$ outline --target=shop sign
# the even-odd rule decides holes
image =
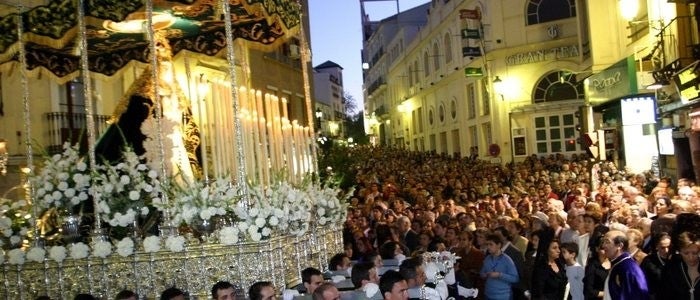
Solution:
[[[581,54],[577,45],[569,45],[554,48],[537,50],[518,53],[506,57],[506,64],[510,66],[542,62],[544,61],[561,59],[566,58],[577,57]]]
[[[616,63],[604,70],[587,78],[588,96],[592,103],[600,102],[637,93],[636,84],[636,80],[633,59],[631,56]]]

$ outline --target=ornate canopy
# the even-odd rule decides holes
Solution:
[[[75,0],[51,0],[48,4],[27,9],[22,15],[27,63],[27,68],[31,70],[41,67],[51,72],[54,77],[63,78],[78,71],[80,53],[77,49],[78,26]],[[89,63],[90,71],[110,76],[132,61],[148,62],[149,58],[148,47],[149,43],[144,34],[119,32],[105,28],[105,21],[121,22],[127,20],[137,20],[145,16],[143,0],[85,0]],[[154,14],[161,14],[173,17],[164,29],[172,47],[173,54],[186,50],[207,55],[215,55],[226,46],[225,26],[218,0],[153,0]],[[242,38],[250,42],[251,47],[262,49],[268,48],[293,36],[300,23],[300,4],[295,0],[229,0],[234,38]],[[17,13],[0,17],[0,64],[8,64],[18,59]]]

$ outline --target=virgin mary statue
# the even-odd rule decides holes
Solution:
[[[111,120],[112,124],[96,144],[96,155],[106,163],[113,163],[121,160],[121,152],[126,147],[131,147],[137,155],[144,155],[149,166],[155,170],[165,169],[166,177],[180,183],[193,181],[194,177],[198,176],[200,168],[196,154],[199,152],[199,136],[198,129],[193,119],[189,103],[177,83],[172,62],[172,52],[167,39],[161,31],[155,32],[158,79],[154,81],[152,69],[148,66],[129,89],[116,108]],[[161,115],[160,122],[158,122],[155,102],[160,100]],[[157,97],[154,83],[158,82]]]

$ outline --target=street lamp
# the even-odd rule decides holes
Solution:
[[[0,174],[2,175],[6,175],[7,171],[7,165],[9,158],[9,157],[6,146],[7,146],[7,142],[3,139],[0,139]]]
[[[315,114],[315,116],[317,120],[317,129],[319,129],[320,130],[322,126],[321,127],[322,116],[323,118],[323,113],[320,108],[317,108]]]

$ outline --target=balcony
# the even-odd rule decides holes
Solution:
[[[381,77],[380,77],[371,84],[370,85],[367,89],[367,91],[368,95],[372,95],[375,91],[383,85],[387,83],[386,82],[383,76]]]
[[[50,154],[54,154],[62,152],[62,145],[66,142],[73,144],[79,142],[82,149],[87,149],[87,125],[86,114],[82,113],[52,112],[45,114],[48,121],[48,141],[42,141],[46,147],[46,151]],[[105,131],[109,125],[107,121],[111,117],[107,115],[94,115],[93,117],[95,124],[95,132],[96,138],[99,138]]]

